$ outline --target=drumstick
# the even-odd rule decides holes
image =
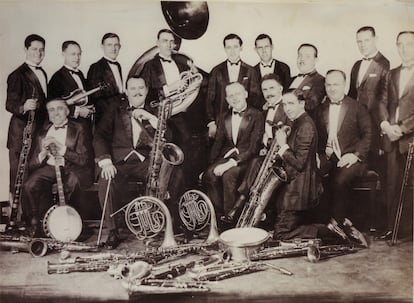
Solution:
[[[109,194],[110,185],[112,178],[109,178],[106,190],[106,192],[105,196],[103,209],[101,218],[100,225],[97,242],[97,246],[99,246],[101,237],[102,229],[103,229],[103,225],[106,209],[107,202]]]

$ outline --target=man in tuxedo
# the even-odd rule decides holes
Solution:
[[[24,184],[24,191],[30,203],[30,208],[26,210],[32,218],[31,223],[35,231],[35,236],[39,236],[40,228],[40,221],[51,204],[52,185],[56,183],[55,160],[60,167],[66,201],[76,205],[79,189],[84,189],[89,187],[93,181],[93,175],[91,171],[91,164],[93,160],[92,139],[88,131],[83,124],[69,118],[69,109],[65,101],[61,99],[52,99],[46,104],[50,122],[45,124],[39,131],[31,163],[33,172]],[[56,156],[51,155],[52,149],[56,149]]]
[[[380,124],[381,129],[384,135],[384,150],[387,156],[386,196],[387,204],[387,226],[384,234],[379,238],[384,240],[391,239],[398,202],[400,190],[408,154],[408,144],[414,140],[414,31],[403,31],[398,34],[397,39],[397,48],[403,63],[389,72],[387,79],[387,91],[379,106]],[[410,184],[412,184],[412,174],[409,175]]]
[[[22,149],[24,128],[26,127],[31,112],[34,112],[34,121],[31,132],[31,137],[35,137],[37,129],[42,125],[46,118],[46,111],[45,102],[47,94],[47,75],[40,65],[44,58],[45,54],[45,40],[41,36],[34,34],[27,36],[24,42],[26,57],[26,61],[9,75],[7,81],[7,89],[6,110],[12,114],[8,131],[7,147],[9,151],[10,177],[9,190],[13,194],[15,190],[15,185],[18,168],[20,154]],[[30,158],[30,150],[26,156]]]
[[[277,60],[273,58],[273,46],[272,39],[269,35],[265,34],[261,34],[256,37],[255,43],[255,49],[257,53],[260,58],[260,62],[255,66],[256,73],[261,80],[266,74],[273,74],[277,75],[282,86],[284,91],[288,89],[290,82],[291,75],[290,72],[290,67],[285,63]]]
[[[248,105],[260,108],[260,102],[259,81],[254,68],[242,61],[240,57],[243,43],[242,39],[237,34],[229,34],[224,37],[223,42],[224,49],[226,53],[227,60],[219,64],[212,69],[209,80],[207,99],[207,108],[209,135],[210,138],[214,138],[221,119],[227,113],[228,105],[226,101],[226,87],[229,83],[238,82],[244,86],[248,94]]]
[[[218,219],[222,215],[227,214],[234,205],[236,198],[237,188],[240,184],[240,178],[243,176],[249,162],[257,153],[263,136],[263,116],[261,112],[247,104],[247,92],[244,86],[238,82],[232,82],[226,86],[226,99],[231,109],[225,114],[218,127],[217,131],[217,135],[211,150],[210,157],[210,165],[207,169],[203,177],[207,192],[214,205]]]
[[[305,105],[305,110],[309,113],[312,118],[314,118],[316,108],[320,105],[325,95],[324,77],[316,71],[316,64],[318,60],[318,50],[313,44],[304,43],[299,46],[298,50],[297,65],[300,72],[297,76],[293,77],[291,82],[289,88],[302,90],[306,102]]]
[[[112,249],[116,248],[121,241],[118,232],[118,224],[115,217],[109,216],[121,207],[120,203],[123,199],[124,187],[128,180],[145,180],[148,171],[154,133],[158,122],[157,117],[147,111],[144,107],[148,89],[144,79],[134,75],[126,81],[126,96],[118,103],[114,103],[110,106],[100,122],[97,126],[93,142],[96,161],[100,169],[99,188],[98,193],[101,206],[105,204],[105,194],[109,185],[109,191],[105,215],[106,224],[110,231],[106,244],[107,248]],[[176,220],[176,201],[183,189],[183,178],[181,169],[177,167],[170,178],[175,182],[170,182],[169,191],[171,198],[167,204]]]
[[[349,237],[363,246],[367,246],[367,242],[361,233],[353,226],[351,221],[347,217],[347,207],[351,200],[352,186],[352,182],[356,177],[364,175],[367,169],[367,157],[371,141],[372,127],[368,111],[365,106],[353,99],[345,95],[345,89],[346,77],[344,72],[339,70],[331,70],[327,72],[325,83],[328,100],[322,104],[318,110],[316,120],[319,137],[318,142],[318,153],[320,164],[320,169],[323,176],[330,175],[325,180],[324,188],[329,192],[331,198],[332,216],[331,224],[337,228],[344,231]]]
[[[165,98],[165,92],[169,92],[170,88],[179,82],[181,73],[190,70],[194,63],[183,60],[184,56],[174,53],[176,45],[176,39],[172,31],[168,29],[162,29],[158,32],[157,39],[157,45],[159,49],[159,53],[154,56],[154,58],[146,62],[140,75],[146,82],[149,90],[146,102],[148,110],[156,111],[149,106],[152,101],[158,101],[161,95]],[[168,122],[168,127],[172,130],[173,142],[177,144],[183,151],[185,157],[183,165],[187,184],[191,184],[193,180],[189,180],[191,175],[191,166],[189,154],[191,151],[191,131],[187,120],[192,118],[186,115],[187,106],[179,112],[172,111],[172,116]]]
[[[79,90],[86,90],[86,80],[81,70],[78,69],[81,61],[81,54],[82,54],[80,45],[75,41],[68,40],[70,41],[64,41],[62,45],[62,55],[64,59],[64,65],[52,75],[48,85],[48,94],[49,98],[59,98],[69,96],[72,91]],[[73,117],[76,118],[80,117],[87,120],[93,113],[93,105],[79,106],[72,105],[70,109]],[[88,102],[87,97],[83,101]]]
[[[380,136],[379,103],[384,97],[386,86],[386,77],[390,67],[389,61],[377,50],[376,43],[377,39],[375,29],[369,26],[359,28],[356,34],[356,39],[359,50],[363,57],[354,64],[351,71],[349,96],[367,107],[372,121],[372,138],[370,150],[368,157],[368,166],[378,172],[381,172],[381,163],[385,162],[380,158]]]
[[[282,99],[282,95],[283,87],[278,76],[274,74],[266,74],[261,81],[262,92],[266,101],[263,114],[264,116],[264,133],[261,142],[261,146],[259,156],[252,159],[241,184],[238,189],[238,193],[239,195],[232,209],[225,215],[220,218],[223,222],[230,224],[234,224],[234,219],[237,218],[250,193],[250,190],[257,176],[258,172],[271,145],[275,137],[276,130],[276,126],[279,122],[286,126],[289,122],[283,108]]]
[[[119,97],[123,92],[123,85],[121,65],[116,61],[121,47],[119,35],[112,33],[107,33],[102,37],[101,44],[104,55],[100,60],[90,66],[87,75],[87,89],[93,89],[103,82],[107,84],[107,89],[98,92],[90,96],[91,102],[95,107],[96,111],[96,122],[97,124],[111,103],[115,102],[119,102]]]

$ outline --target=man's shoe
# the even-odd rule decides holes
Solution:
[[[349,240],[348,236],[346,234],[342,228],[340,227],[335,219],[331,218],[330,223],[327,224],[327,228],[333,232],[337,235],[344,240]]]
[[[363,234],[356,228],[353,225],[351,221],[347,218],[345,218],[343,224],[343,229],[349,239],[359,245],[367,248],[369,246],[367,241]]]
[[[225,223],[229,224],[233,224],[236,216],[244,205],[246,200],[246,195],[245,197],[242,193],[238,198],[233,207],[228,213],[228,214],[220,216],[220,220]]]
[[[117,248],[117,246],[121,243],[121,239],[120,239],[118,234],[116,230],[111,230],[108,236],[107,240],[105,244],[105,248],[109,250],[113,250],[113,249]]]
[[[222,215],[221,217],[220,215],[220,219],[223,223],[232,224],[233,224],[234,218],[232,216],[228,215]]]
[[[387,241],[392,239],[392,231],[389,230],[380,235],[374,238],[374,240],[381,241]]]

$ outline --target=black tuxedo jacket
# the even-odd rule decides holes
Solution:
[[[318,201],[318,187],[316,163],[317,143],[317,132],[315,124],[312,119],[306,112],[291,123],[291,132],[287,140],[289,147],[282,155],[283,165],[288,173],[289,183],[284,186],[278,196],[278,208],[285,210],[306,210],[316,205]]]
[[[134,150],[131,117],[131,113],[128,109],[128,102],[126,98],[122,98],[118,105],[115,103],[110,106],[98,124],[95,131],[93,142],[95,153],[95,161],[97,162],[103,159],[110,158],[114,164],[124,161],[123,160],[130,152]],[[138,152],[148,158],[152,147],[153,138],[155,131],[147,121],[143,120],[142,124],[147,132],[142,131],[139,138],[139,141],[135,149]]]
[[[33,127],[32,134],[34,136],[37,130],[44,122],[47,118],[46,106],[45,105],[46,96],[36,75],[25,62],[9,75],[7,81],[7,89],[6,110],[10,112],[12,115],[9,126],[7,144],[9,150],[20,152],[22,145],[23,131],[27,123],[28,113],[23,113],[23,107],[26,100],[34,97],[38,99],[39,106],[35,114],[35,122]]]
[[[352,68],[351,72],[349,96],[367,107],[371,117],[373,125],[373,134],[371,146],[371,150],[376,151],[380,148],[380,130],[378,126],[380,122],[379,113],[379,105],[386,93],[386,80],[387,74],[390,68],[390,63],[379,51],[371,62],[361,82],[359,87],[357,87],[358,75],[362,60],[357,61]]]
[[[72,76],[70,71],[64,66],[54,73],[51,78],[48,85],[48,97],[52,99],[62,97],[68,96],[70,93],[79,88],[76,82]],[[87,87],[86,79],[81,71],[79,71],[79,76],[83,85],[84,89],[88,88]]]
[[[277,60],[273,59],[275,61],[275,65],[273,73],[278,76],[279,79],[283,87],[284,91],[286,91],[289,87],[291,79],[290,67],[285,63]],[[254,66],[257,75],[259,79],[263,79],[262,78],[260,71],[260,62]]]
[[[84,124],[70,118],[68,119],[66,143],[65,144],[67,148],[64,155],[65,163],[65,171],[71,171],[76,175],[80,182],[81,188],[84,189],[88,188],[93,182],[93,168],[94,170],[93,156],[92,139],[89,131],[85,128]],[[37,139],[35,142],[35,147],[32,159],[31,159],[30,164],[32,169],[46,165],[46,158],[43,162],[39,163],[38,156],[42,148],[41,142],[45,137],[50,127],[54,127],[52,123],[46,122],[39,131]]]
[[[352,153],[356,154],[362,161],[366,160],[371,141],[372,131],[372,126],[369,114],[365,106],[359,103],[355,100],[347,96],[345,96],[342,102],[338,120],[337,136],[341,151],[341,154]],[[319,143],[318,153],[321,155],[325,155],[325,148],[326,148],[329,131],[329,111],[330,103],[328,100],[322,104],[318,110],[316,120],[319,137],[318,143]],[[325,158],[327,157],[325,156],[320,159]]]
[[[144,78],[146,82],[149,89],[149,92],[147,96],[147,104],[152,101],[159,99],[159,94],[160,90],[162,91],[163,86],[167,84],[160,57],[158,53],[154,58],[146,62],[141,73],[140,72],[140,77]],[[180,55],[172,54],[171,58],[174,60],[177,66],[180,73],[186,70],[189,70],[189,67],[180,60]]]
[[[89,96],[90,102],[95,106],[96,112],[96,121],[99,121],[110,104],[114,102],[119,102],[119,96],[121,95],[114,76],[108,62],[105,58],[101,58],[100,60],[90,66],[87,75],[87,89],[89,90],[99,86],[99,84],[103,82],[108,85],[105,90],[101,90]],[[120,74],[122,80],[122,70],[123,69],[119,68]]]
[[[215,121],[217,126],[221,118],[227,111],[228,105],[226,98],[225,88],[229,83],[229,79],[227,65],[227,61],[224,61],[212,69],[209,79],[207,99],[207,113],[209,121]],[[259,81],[254,68],[242,61],[241,64],[238,78],[238,82],[242,84],[246,89],[248,93],[248,104],[261,110],[260,100]]]
[[[263,116],[261,112],[254,108],[248,107],[244,113],[239,129],[237,142],[236,146],[233,142],[232,137],[232,125],[231,121],[232,117],[232,111],[228,111],[218,126],[216,137],[210,153],[210,164],[213,164],[217,160],[223,158],[225,154],[234,148],[237,148],[239,152],[238,154],[233,153],[231,157],[240,165],[253,158],[258,152],[263,135],[264,127]]]
[[[302,90],[305,100],[305,109],[313,118],[315,110],[321,103],[326,94],[325,91],[325,78],[321,75],[315,70],[305,77],[301,84],[299,85],[297,89]],[[295,80],[297,76],[296,76],[291,79],[290,85]]]
[[[411,77],[403,91],[401,97],[399,97],[399,83],[401,68],[400,66],[390,71],[387,77],[387,92],[381,101],[379,110],[380,114],[380,121],[387,121],[391,124],[398,124],[403,132],[404,135],[396,142],[390,142],[387,136],[384,134],[384,150],[388,152],[393,150],[394,148],[398,148],[401,153],[406,153],[408,150],[408,143],[412,142],[414,137],[414,76]],[[398,121],[395,120],[397,107],[399,107],[399,117]]]

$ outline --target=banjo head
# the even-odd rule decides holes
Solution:
[[[81,233],[82,229],[82,221],[80,216],[76,210],[72,207],[67,205],[61,206],[55,205],[49,209],[44,218],[43,225],[44,230],[46,234],[54,239],[64,242],[74,241],[78,238]]]

